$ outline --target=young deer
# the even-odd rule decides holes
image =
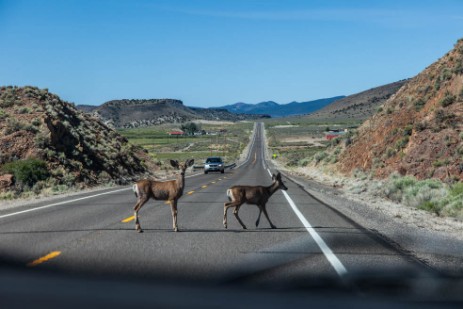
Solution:
[[[260,211],[256,223],[257,228],[259,224],[262,211],[273,229],[277,228],[271,221],[266,210],[266,204],[268,200],[278,189],[287,190],[287,188],[282,181],[280,172],[276,175],[272,174],[272,183],[269,187],[261,186],[243,186],[239,185],[231,187],[227,191],[227,195],[230,201],[225,203],[224,204],[224,213],[223,224],[226,229],[227,227],[227,211],[229,207],[235,207],[233,213],[244,230],[246,227],[238,216],[238,211],[243,203],[257,205]]]
[[[138,212],[145,203],[151,198],[158,200],[166,200],[170,203],[173,221],[173,227],[174,231],[178,232],[177,219],[177,202],[183,193],[185,177],[185,170],[194,163],[194,159],[188,159],[184,163],[180,163],[176,160],[170,160],[171,165],[175,168],[180,169],[181,171],[176,180],[162,181],[147,180],[147,179],[138,181],[137,183],[132,186],[135,194],[138,199],[136,205],[134,206],[135,228],[139,233],[144,232],[142,231],[138,217]]]

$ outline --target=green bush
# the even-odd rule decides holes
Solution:
[[[436,179],[418,180],[411,176],[403,176],[392,175],[384,187],[383,192],[385,196],[396,202],[409,206],[432,212],[440,216],[451,216],[459,219],[463,219],[463,183],[459,182],[449,187],[443,183]]]
[[[420,209],[435,213],[435,214],[439,214],[442,209],[438,203],[430,201],[426,201],[417,207]]]
[[[461,220],[463,219],[463,183],[460,182],[453,185],[450,189],[447,196],[443,199],[440,203],[441,210],[439,214],[441,215],[455,217]]]
[[[321,161],[328,157],[328,154],[324,151],[320,151],[322,152],[318,152],[314,155],[314,159],[317,165],[320,161]]]
[[[407,125],[403,130],[403,136],[411,136],[413,131],[413,125]]]
[[[426,102],[424,100],[420,98],[421,99],[416,100],[414,103],[415,110],[418,111],[420,110],[425,106]]]
[[[0,108],[0,119],[3,119],[8,117],[8,114],[5,112],[6,111]]]
[[[463,74],[463,62],[460,58],[456,63],[453,69],[453,73],[458,74],[456,75],[460,75]]]
[[[396,142],[396,150],[400,150],[404,148],[408,145],[409,141],[409,137],[407,136],[406,136],[402,138]]]
[[[453,95],[449,92],[447,92],[444,97],[445,98],[441,99],[439,103],[442,105],[440,106],[446,107],[454,103],[456,99],[456,96]]]
[[[440,79],[442,81],[446,81],[451,79],[452,77],[452,70],[449,68],[444,68],[441,70]]]
[[[463,183],[459,182],[455,184],[451,187],[449,194],[450,192],[450,196],[454,197],[463,196]]]
[[[415,130],[419,131],[423,131],[423,130],[427,129],[428,125],[429,124],[425,121],[421,121],[423,122],[419,122],[415,124]]]
[[[6,164],[2,167],[2,171],[9,173],[14,175],[15,181],[18,185],[32,187],[36,182],[47,179],[49,175],[45,162],[41,160],[35,159],[27,159],[25,160],[20,160],[12,162]]]

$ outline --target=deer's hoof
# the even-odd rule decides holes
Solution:
[[[176,232],[179,232],[179,229],[178,228],[174,228],[175,233]]]
[[[272,229],[276,229],[277,227],[274,225],[271,226]]]
[[[138,229],[137,232],[139,233],[143,233],[143,230],[142,229]]]
[[[247,229],[247,227],[245,226],[243,226],[243,229]]]

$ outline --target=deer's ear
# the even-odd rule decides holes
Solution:
[[[276,178],[275,174],[272,174],[272,180],[275,180]]]
[[[187,167],[192,166],[194,163],[194,159],[188,159],[185,164]]]
[[[178,161],[176,160],[172,160],[171,158],[170,162],[172,166],[172,167],[177,168],[179,167]]]

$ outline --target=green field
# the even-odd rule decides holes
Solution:
[[[129,139],[131,143],[145,148],[154,159],[159,161],[164,162],[170,159],[182,160],[193,158],[198,165],[202,164],[208,156],[222,156],[227,164],[235,162],[239,157],[245,146],[249,143],[249,139],[253,126],[253,122],[239,122],[237,123],[205,124],[199,124],[203,130],[208,133],[204,135],[186,136],[171,136],[167,133],[174,130],[179,130],[180,125],[168,125],[129,129],[122,129],[118,132]]]
[[[269,152],[271,155],[275,154],[280,162],[289,167],[296,166],[303,166],[307,164],[317,156],[323,156],[326,149],[334,143],[325,139],[325,133],[329,130],[335,129],[353,131],[361,123],[352,121],[340,122],[330,122],[309,120],[302,117],[292,117],[290,118],[284,118],[270,119],[265,121],[267,138],[268,138]]]

